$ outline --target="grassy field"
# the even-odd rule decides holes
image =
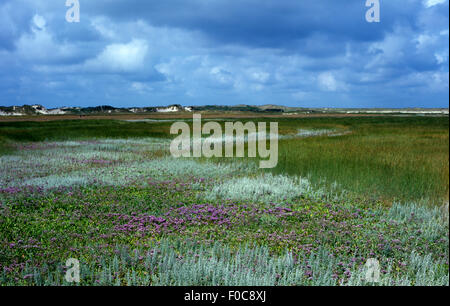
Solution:
[[[280,133],[286,135],[295,135],[300,130],[333,130],[343,133],[331,138],[326,134],[316,137],[300,137],[288,139],[281,139],[278,165],[273,173],[306,176],[314,183],[330,185],[335,182],[347,191],[368,197],[381,199],[389,203],[398,200],[424,200],[429,203],[439,205],[448,198],[449,190],[449,124],[448,117],[346,117],[342,118],[316,118],[276,119],[280,126]],[[131,122],[108,120],[92,120],[86,121],[73,120],[67,121],[0,123],[0,154],[11,151],[11,147],[6,145],[7,142],[22,141],[68,140],[73,139],[108,138],[171,137],[168,133],[171,122]],[[269,122],[270,118],[262,120]]]
[[[337,128],[349,132],[345,135],[336,137],[323,136],[306,138],[300,141],[293,139],[285,140],[280,143],[280,160],[275,172],[296,175],[308,175],[314,183],[324,179],[328,184],[335,182],[346,190],[367,196],[384,200],[390,203],[394,201],[408,201],[421,199],[436,205],[441,205],[444,200],[448,200],[449,186],[449,131],[448,118],[422,118],[407,117],[405,118],[380,118],[317,120],[299,123],[306,128]]]
[[[317,117],[313,118],[249,118],[254,121],[278,121],[280,126],[279,161],[277,168],[261,171],[252,159],[173,159],[168,152],[170,120],[135,122],[116,120],[74,120],[39,122],[0,122],[0,285],[70,285],[64,278],[67,258],[78,258],[81,263],[81,285],[371,285],[365,281],[365,264],[368,258],[376,258],[381,264],[381,285],[449,285],[449,232],[448,209],[442,206],[448,199],[449,117]]]
[[[383,201],[389,206],[396,201],[421,201],[430,205],[440,205],[449,199],[449,124],[448,117],[360,117],[356,118],[305,118],[278,120],[280,128],[279,158],[277,167],[271,171],[275,174],[285,174],[306,177],[314,184],[329,189],[334,185],[356,196]],[[223,163],[227,159],[221,159]]]

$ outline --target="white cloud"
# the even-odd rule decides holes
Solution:
[[[31,33],[25,33],[16,41],[17,53],[21,58],[32,61],[36,64],[41,61],[49,63],[56,62],[60,60],[67,59],[77,55],[79,50],[73,45],[67,42],[61,43],[55,40],[52,32],[47,29],[47,22],[45,18],[39,15],[33,15],[31,27]]]
[[[135,39],[126,44],[110,44],[94,59],[88,60],[84,66],[89,70],[95,70],[121,72],[131,72],[140,70],[144,68],[144,63],[149,49],[146,41]]]
[[[210,73],[216,81],[217,81],[222,84],[232,84],[234,83],[234,79],[232,73],[228,71],[222,67],[218,66],[214,66],[216,67],[211,68]]]
[[[416,39],[417,44],[418,42],[417,48],[420,49],[427,46],[428,45],[433,44],[436,42],[437,38],[434,36],[429,35],[425,34],[420,34]]]
[[[448,0],[426,0],[422,3],[424,3],[424,6],[428,8],[436,5],[445,3]]]
[[[267,82],[270,76],[270,74],[266,72],[259,71],[255,71],[250,74],[251,79],[257,82],[263,83]]]
[[[143,94],[153,90],[154,89],[147,84],[140,82],[133,82],[131,85],[131,89],[134,91],[139,92],[137,93]]]
[[[318,84],[321,89],[327,91],[335,91],[338,89],[338,85],[336,80],[333,74],[329,72],[323,72],[325,73],[321,73],[318,77]]]
[[[438,64],[444,64],[448,59],[448,43],[446,47],[445,38],[442,37],[446,35],[445,31],[440,31],[439,34],[432,35],[426,34],[421,34],[417,36],[414,40],[416,42],[416,46],[417,50],[423,54],[428,54],[432,55],[433,54]]]
[[[36,14],[35,16],[34,14],[33,21],[34,25],[39,29],[44,30],[46,26],[46,21],[44,17]]]
[[[447,91],[448,93],[449,85],[449,73],[447,72],[432,72],[432,77],[427,79],[430,89],[434,90],[435,91]]]
[[[449,54],[448,50],[440,53],[435,53],[434,55],[438,64],[442,64],[448,61],[449,55]]]
[[[91,26],[97,31],[104,37],[108,39],[113,39],[117,37],[117,33],[115,30],[117,29],[112,29],[112,27],[107,25],[111,25],[112,23],[111,21],[104,17],[94,17],[91,22]]]
[[[368,51],[372,55],[369,59],[368,62],[365,66],[366,69],[370,69],[382,67],[391,65],[392,63],[396,63],[400,61],[404,58],[406,52],[411,45],[414,40],[411,36],[413,35],[410,30],[406,28],[396,27],[393,32],[386,34],[384,40],[373,43],[369,46]],[[426,39],[425,35],[421,38],[417,37],[415,40],[417,44],[416,46],[420,46],[420,43],[425,43]]]

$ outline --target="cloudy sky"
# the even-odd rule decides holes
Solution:
[[[449,107],[449,0],[380,0],[381,23],[367,23],[365,17],[366,11],[365,0],[94,0],[80,0],[80,23],[67,23],[65,0],[0,0],[0,105],[42,104],[47,107],[108,105],[119,106],[147,106],[175,104],[192,105],[219,104],[277,104],[291,106],[330,107]]]

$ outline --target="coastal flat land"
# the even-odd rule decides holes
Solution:
[[[173,120],[183,120],[192,125],[192,113],[175,114],[94,116],[48,116],[0,120],[0,281],[1,285],[70,285],[63,276],[67,258],[79,258],[81,266],[81,285],[344,285],[367,285],[365,265],[368,258],[378,259],[381,269],[381,285],[448,285],[449,236],[448,205],[449,183],[449,116],[412,116],[341,114],[304,115],[204,113],[203,118],[227,118],[216,121],[223,126],[226,121],[277,121],[280,133],[278,163],[274,169],[258,169],[258,158],[173,158],[168,149],[174,136],[169,133]]]

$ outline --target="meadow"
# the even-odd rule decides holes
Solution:
[[[245,158],[223,159],[173,159],[169,152],[171,120],[73,120],[38,122],[0,122],[0,285],[71,285],[64,278],[67,258],[77,258],[81,264],[81,285],[445,285],[449,285],[449,218],[448,213],[449,175],[449,117],[388,116],[384,117],[247,118],[254,121],[278,121],[280,129],[279,160],[276,169],[258,170],[257,160]],[[382,266],[380,283],[366,282],[366,264],[368,258],[376,258]]]

